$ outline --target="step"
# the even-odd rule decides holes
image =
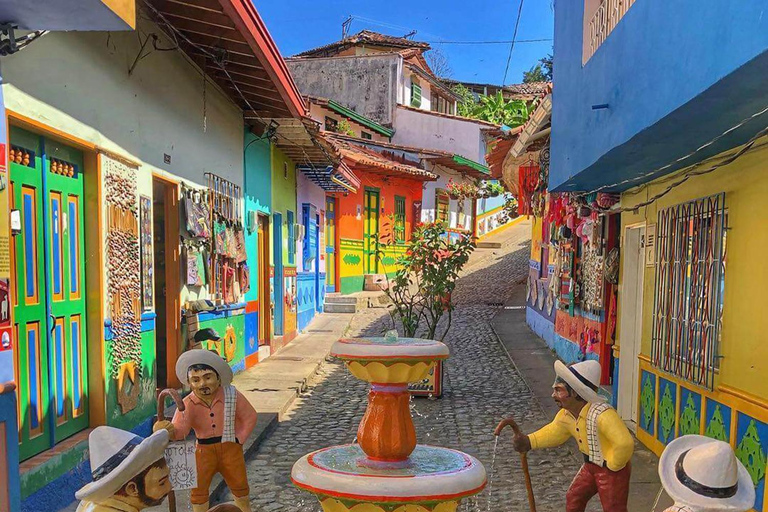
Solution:
[[[324,307],[324,312],[329,313],[348,313],[355,314],[357,307],[356,301],[355,303],[330,303],[326,301]]]
[[[481,242],[477,242],[476,246],[477,248],[486,249],[498,249],[502,248],[502,243],[500,242],[484,241],[479,241]]]
[[[354,305],[358,303],[358,298],[353,296],[343,295],[331,295],[327,294],[324,299],[325,304],[350,304]]]

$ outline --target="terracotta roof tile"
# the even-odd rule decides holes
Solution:
[[[350,142],[348,137],[343,138],[339,137],[335,134],[323,133],[323,137],[332,145],[345,160],[350,162],[353,172],[357,166],[382,171],[388,173],[401,174],[405,174],[415,179],[431,181],[437,179],[437,175],[425,170],[388,158],[377,151],[356,145]]]
[[[423,51],[430,49],[429,44],[400,37],[391,36],[367,30],[364,30],[356,34],[341,40],[296,54],[294,57],[329,57],[341,51],[346,48],[362,44],[372,44],[397,48],[410,48],[419,49]]]

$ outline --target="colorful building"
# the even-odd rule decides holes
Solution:
[[[10,481],[0,494],[16,510],[55,510],[74,500],[74,491],[91,478],[86,456],[88,428],[107,424],[145,435],[150,432],[158,388],[179,387],[174,368],[179,353],[198,344],[193,335],[205,326],[216,330],[221,339],[202,341],[202,346],[217,350],[238,371],[259,357],[258,319],[258,291],[251,293],[251,266],[259,268],[258,236],[251,236],[248,212],[280,210],[295,206],[295,165],[289,163],[294,182],[265,199],[255,194],[249,164],[270,180],[281,149],[266,136],[267,148],[248,143],[269,134],[273,122],[288,130],[295,120],[301,127],[307,109],[251,2],[234,0],[185,13],[184,27],[195,27],[185,50],[193,53],[208,45],[205,34],[212,17],[232,23],[231,40],[240,39],[241,55],[255,72],[277,77],[268,83],[259,78],[258,92],[238,95],[210,60],[203,76],[181,51],[152,52],[144,59],[135,59],[143,48],[133,32],[51,33],[2,61],[9,146],[1,151],[8,168],[1,205],[12,211],[10,286],[0,286],[4,331],[1,369],[0,421],[15,422],[0,450],[9,456],[0,474]],[[137,24],[142,34],[156,34],[159,46],[171,48],[179,34],[173,3],[144,3]],[[8,407],[13,388],[15,382],[18,405]]]
[[[766,118],[764,84],[768,74],[768,33],[763,1],[746,1],[733,4],[706,2],[696,8],[652,0],[629,2],[607,16],[609,2],[560,2],[555,5],[555,78],[558,90],[553,101],[549,193],[565,193],[600,215],[608,211],[620,217],[620,260],[616,342],[614,346],[613,389],[618,411],[636,431],[639,440],[658,454],[675,437],[694,432],[729,442],[748,469],[756,489],[755,511],[766,510],[766,459],[768,455],[768,386],[764,377],[768,353],[763,339],[761,288],[765,281],[762,265],[753,263],[755,253],[765,244],[763,198],[768,182],[765,168]],[[598,191],[620,195],[618,206],[607,208],[589,202],[589,194]]]

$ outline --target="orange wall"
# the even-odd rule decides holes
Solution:
[[[339,198],[339,218],[338,222],[339,238],[363,240],[364,218],[364,192],[366,187],[379,189],[380,197],[380,203],[383,208],[383,213],[380,209],[379,220],[380,232],[384,237],[391,234],[393,221],[387,217],[394,215],[395,195],[406,197],[406,240],[409,239],[413,226],[413,201],[422,201],[422,182],[409,179],[381,177],[371,174],[356,173],[362,175],[361,184],[356,194],[343,195],[337,194]],[[360,214],[358,218],[358,206]]]

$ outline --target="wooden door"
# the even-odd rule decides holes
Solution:
[[[16,154],[23,154],[21,161],[10,163],[12,208],[20,210],[21,230],[13,238],[14,286],[14,327],[19,346],[16,356],[19,407],[20,459],[24,460],[51,447],[56,443],[88,426],[88,410],[87,345],[84,290],[83,201],[83,154],[74,149],[17,128],[11,128],[11,146]]]
[[[270,327],[271,323],[270,314],[270,303],[269,262],[270,258],[269,249],[269,218],[263,215],[258,215],[258,284],[259,306],[259,345],[268,344],[270,339]]]
[[[376,189],[366,189],[364,195],[364,208],[365,212],[364,223],[364,274],[374,274],[378,273],[378,259],[377,255],[379,224],[379,191]]]
[[[325,251],[326,255],[325,262],[325,267],[326,277],[325,284],[327,292],[334,292],[336,280],[336,250],[335,246],[336,234],[336,200],[332,197],[326,197],[325,225]]]

